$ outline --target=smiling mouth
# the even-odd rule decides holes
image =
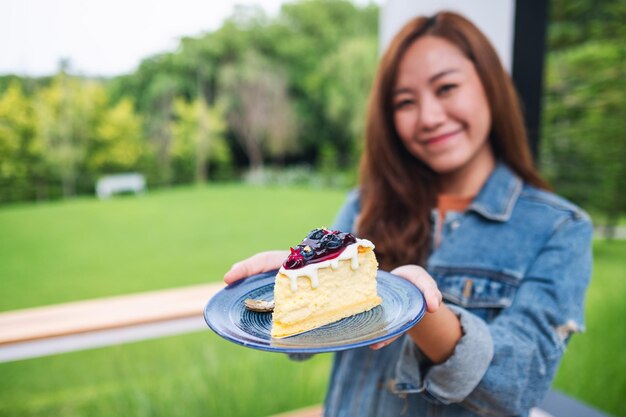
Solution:
[[[430,138],[424,139],[421,142],[425,145],[430,145],[438,143],[443,141],[459,133],[464,129],[460,127],[460,129],[447,133]]]

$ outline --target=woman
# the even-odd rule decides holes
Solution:
[[[402,415],[475,416],[526,415],[547,393],[570,335],[583,329],[583,298],[590,279],[592,226],[587,215],[575,206],[551,193],[533,166],[518,100],[510,80],[490,43],[474,25],[459,15],[447,12],[411,20],[395,37],[381,60],[371,95],[359,190],[350,195],[333,228],[351,231],[374,242],[381,267],[418,285],[427,298],[427,313],[420,322],[399,339],[336,354],[324,411],[327,416],[391,416]],[[285,251],[263,252],[235,265],[225,276],[227,284],[254,273],[278,268],[286,256]]]

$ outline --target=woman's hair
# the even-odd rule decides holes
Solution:
[[[432,17],[418,17],[410,21],[396,34],[380,61],[369,100],[364,152],[361,162],[360,182],[361,194],[361,213],[357,225],[358,234],[375,242],[379,261],[382,268],[389,270],[399,265],[411,263],[424,263],[429,252],[431,231],[430,214],[437,202],[438,176],[434,171],[406,150],[395,128],[392,102],[398,67],[403,56],[412,43],[423,36],[433,36],[444,39],[458,47],[467,58],[473,62],[487,97],[492,121],[489,138],[496,159],[501,160],[522,178],[529,183],[542,188],[548,188],[547,184],[539,175],[534,166],[518,98],[511,81],[501,64],[495,50],[485,36],[468,20],[457,14],[449,12],[441,12]]]

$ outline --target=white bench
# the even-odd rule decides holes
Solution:
[[[147,184],[144,177],[142,174],[134,173],[129,173],[127,174],[122,174],[106,176],[99,179],[96,185],[96,194],[101,199],[106,199],[117,193],[126,192],[132,192],[136,194],[144,192]]]

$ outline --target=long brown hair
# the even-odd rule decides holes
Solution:
[[[529,149],[527,136],[518,97],[511,81],[501,64],[494,48],[483,34],[468,20],[457,14],[449,12],[442,12],[432,17],[417,17],[406,24],[394,37],[380,61],[376,77],[370,94],[365,139],[365,147],[361,162],[360,182],[361,200],[361,213],[357,226],[358,234],[375,242],[377,255],[382,268],[389,270],[399,265],[413,263],[424,263],[429,252],[431,231],[430,212],[436,206],[438,177],[434,171],[406,150],[395,129],[392,101],[394,86],[400,61],[411,44],[423,36],[435,36],[446,40],[457,46],[474,65],[484,88],[489,105],[492,123],[489,138],[495,157],[505,163],[525,181],[541,188],[549,187],[537,172]]]

